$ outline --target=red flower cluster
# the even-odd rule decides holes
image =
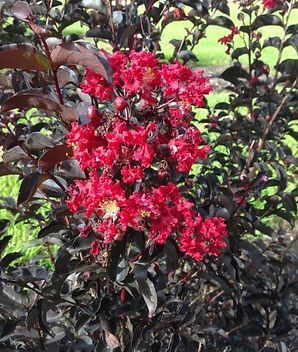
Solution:
[[[181,250],[195,259],[200,261],[207,252],[217,256],[225,245],[224,238],[227,234],[225,225],[220,218],[203,219],[196,213],[194,205],[181,195],[174,175],[180,172],[187,174],[197,159],[207,158],[209,151],[209,145],[201,146],[203,139],[199,130],[190,125],[192,117],[192,106],[202,106],[204,95],[211,91],[211,85],[200,70],[195,71],[178,63],[159,65],[158,61],[152,53],[144,52],[132,52],[128,57],[119,51],[108,56],[113,72],[113,84],[109,83],[99,75],[88,69],[81,89],[99,100],[103,107],[96,113],[90,114],[91,122],[82,126],[74,122],[68,135],[68,143],[73,146],[75,157],[86,174],[86,179],[77,180],[69,189],[68,207],[73,212],[83,212],[86,226],[82,229],[82,235],[94,230],[98,238],[92,245],[91,253],[97,255],[101,249],[114,241],[120,240],[131,230],[147,233],[149,240],[163,245],[169,236],[175,236]]]
[[[231,32],[226,36],[222,37],[218,39],[218,42],[222,44],[227,45],[227,47],[226,54],[230,54],[231,46],[232,48],[231,44],[233,40],[235,35],[239,34],[239,30],[238,27],[233,26],[232,28],[231,26]]]
[[[264,8],[269,9],[275,8],[277,6],[278,0],[262,0],[263,6]]]

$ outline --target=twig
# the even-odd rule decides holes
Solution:
[[[257,150],[259,153],[262,149],[264,144],[271,127],[278,117],[281,111],[288,100],[288,96],[286,95],[272,117],[267,123],[263,132],[263,134],[258,143]]]
[[[264,129],[263,133],[258,142],[256,150],[259,154],[262,149],[272,126],[277,119],[280,113],[287,102],[289,98],[288,95],[285,95],[280,104],[271,118],[269,117]],[[255,174],[256,170],[256,166],[253,166],[250,170],[249,174],[250,178],[253,178]],[[282,95],[285,91],[291,84],[289,81],[284,87],[280,95]],[[292,84],[295,85],[296,81]]]
[[[54,67],[53,62],[51,58],[51,54],[48,46],[45,39],[41,34],[39,37],[39,38],[44,47],[46,55],[48,58],[49,59],[52,71],[52,74],[55,87],[60,104],[64,104],[63,99],[59,85],[57,75],[57,69]]]

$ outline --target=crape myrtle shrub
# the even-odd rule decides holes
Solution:
[[[295,333],[297,310],[297,257],[289,250],[293,244],[281,230],[274,232],[265,221],[270,217],[285,219],[293,227],[295,218],[295,158],[285,136],[296,138],[295,119],[297,60],[283,60],[282,51],[288,45],[297,46],[297,26],[288,24],[290,12],[296,7],[294,1],[239,1],[239,18],[242,25],[237,27],[229,17],[229,7],[226,1],[141,2],[69,1],[62,5],[58,2],[7,3],[2,5],[1,40],[11,45],[2,47],[0,53],[1,81],[1,144],[4,149],[0,175],[19,175],[22,180],[18,200],[1,197],[1,208],[11,211],[18,221],[27,221],[40,226],[36,244],[44,244],[53,265],[45,267],[38,258],[21,265],[10,265],[21,253],[4,254],[1,259],[0,346],[3,351],[261,351],[293,351],[298,348]],[[203,104],[211,86],[200,70],[193,71],[179,63],[195,59],[191,51],[211,24],[229,28],[229,34],[219,38],[234,62],[221,76],[228,84],[229,102],[219,103],[212,109]],[[169,65],[158,62],[160,33],[169,22],[187,19],[194,25],[182,41],[173,40],[173,62]],[[63,37],[63,28],[79,20],[88,25],[87,37],[93,37],[95,46],[74,36]],[[268,46],[276,48],[279,56],[275,67],[269,67],[262,59],[263,50]],[[260,30],[267,25],[280,26],[284,36],[263,39]],[[9,224],[4,218],[1,222],[1,253],[10,240],[5,232]],[[248,241],[244,235],[261,234],[272,236],[271,242]],[[209,119],[194,116],[194,107],[205,107]],[[106,51],[98,50],[100,38],[107,41],[113,49]],[[205,132],[201,134],[192,122],[194,117],[203,125]],[[243,47],[234,47],[235,36],[241,36]],[[154,50],[156,57],[142,49]],[[189,171],[197,159],[194,171]]]

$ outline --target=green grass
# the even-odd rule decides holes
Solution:
[[[24,252],[24,246],[28,241],[36,236],[37,230],[32,228],[30,224],[23,222],[16,223],[16,217],[12,215],[9,211],[2,209],[0,211],[0,218],[10,220],[10,225],[6,234],[4,235],[11,235],[12,237],[6,249],[5,253],[12,252]],[[4,176],[0,178],[0,197],[11,197],[17,199],[20,182],[18,179],[18,176]],[[40,252],[40,248],[32,248],[25,250],[25,259],[30,258]]]

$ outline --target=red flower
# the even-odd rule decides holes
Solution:
[[[98,223],[98,225],[96,229],[97,231],[101,236],[103,240],[103,243],[106,245],[114,241],[118,241],[122,239],[123,235],[123,233],[114,222],[108,220],[104,220],[104,221]]]
[[[128,167],[130,166],[125,166],[121,169],[121,173],[123,178],[123,182],[125,183],[132,184],[137,180],[139,180],[143,178],[143,171],[141,167],[140,166]]]
[[[203,75],[203,71],[201,70],[192,71],[189,67],[185,66],[178,62],[174,64],[162,65],[161,75],[162,81],[165,88],[164,90],[164,94],[166,97],[173,98],[177,100],[181,100],[186,103],[189,103],[195,106],[203,106],[203,96],[213,90],[209,82]]]
[[[100,249],[98,241],[93,241],[91,247],[90,252],[93,256],[97,256],[100,252]]]
[[[87,68],[85,77],[84,81],[81,85],[81,88],[84,93],[96,96],[100,101],[109,100],[113,97],[112,96],[113,88],[111,84],[107,82],[107,80],[99,74],[94,72]]]
[[[177,169],[181,171],[189,172],[192,166],[195,162],[197,158],[206,158],[209,153],[209,146],[205,146],[200,148],[198,147],[203,141],[199,130],[195,128],[191,127],[183,134],[171,140],[168,145],[169,145],[172,157],[177,160],[178,164]]]
[[[272,9],[276,7],[278,3],[278,0],[262,0],[262,1],[264,8],[268,9]]]
[[[227,230],[225,224],[221,218],[203,219],[199,215],[195,221],[189,226],[185,228],[179,239],[179,248],[188,255],[198,261],[202,260],[206,253],[217,256],[221,253],[222,249],[226,247],[225,237],[227,236]]]
[[[234,37],[230,34],[226,36],[224,36],[218,39],[218,42],[222,44],[226,44],[231,42],[233,38]]]
[[[208,145],[201,146],[203,140],[198,129],[190,126],[192,115],[192,107],[204,105],[204,96],[211,91],[211,86],[201,70],[193,70],[177,62],[160,66],[157,59],[152,53],[133,51],[127,56],[119,51],[107,56],[113,69],[113,83],[109,83],[99,75],[87,69],[85,79],[81,86],[83,91],[96,97],[99,101],[106,100],[113,102],[117,111],[113,112],[112,104],[102,104],[99,111],[91,110],[92,119],[88,124],[80,125],[73,123],[66,142],[74,148],[74,157],[85,172],[85,178],[75,180],[74,184],[69,187],[67,204],[70,211],[81,213],[87,225],[80,232],[85,237],[89,231],[97,236],[90,251],[95,256],[100,253],[101,248],[105,248],[115,241],[120,241],[131,229],[144,232],[151,241],[162,244],[171,236],[175,237],[182,251],[200,261],[207,253],[217,255],[225,245],[226,228],[222,220],[216,218],[203,220],[196,212],[193,204],[182,196],[177,185],[171,182],[175,170],[189,172],[196,159],[207,158],[210,149]],[[237,34],[238,28],[232,27],[230,36]],[[118,97],[115,101],[114,90]]]
[[[231,46],[230,44],[233,40],[235,35],[239,34],[239,30],[238,27],[233,26],[230,28],[231,32],[226,36],[224,36],[218,39],[218,42],[222,44],[227,45],[228,47],[226,51],[227,54],[231,53],[230,52]]]

